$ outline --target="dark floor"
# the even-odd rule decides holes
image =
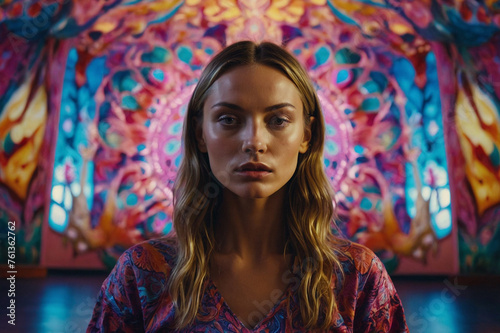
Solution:
[[[471,280],[458,280],[454,278],[438,277],[393,277],[394,282],[404,305],[410,332],[415,333],[423,332],[428,333],[470,333],[500,333],[500,286],[499,279]],[[0,318],[0,332],[47,333],[69,333],[84,332],[92,312],[97,292],[106,274],[98,272],[72,272],[50,271],[46,278],[25,279],[17,278],[16,283],[15,299],[16,305],[16,327],[8,324],[4,309]],[[8,287],[3,278],[0,288],[0,308],[6,309]]]

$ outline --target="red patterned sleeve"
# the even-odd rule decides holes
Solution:
[[[403,307],[395,288],[382,262],[374,255],[371,259],[370,267],[368,272],[360,281],[353,325],[354,332],[375,332],[392,333],[409,332],[406,323]]]
[[[139,292],[137,286],[137,280],[131,258],[131,252],[126,251],[119,259],[116,265],[110,274],[103,283],[100,290],[90,323],[87,329],[87,333],[94,332],[144,332],[144,327]]]

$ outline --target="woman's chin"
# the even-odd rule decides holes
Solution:
[[[231,189],[233,188],[225,188],[225,192],[230,192],[227,194],[234,196],[244,199],[264,199],[274,197],[284,187],[278,188],[269,188],[269,187],[256,184],[242,187]]]

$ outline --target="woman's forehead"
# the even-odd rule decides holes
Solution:
[[[278,104],[281,103],[289,103],[297,107],[302,104],[302,97],[296,85],[285,75],[280,71],[274,68],[268,66],[257,64],[239,66],[223,74],[215,81],[207,92],[208,93],[205,105],[212,103],[217,103],[224,101],[235,103],[253,104],[264,103]]]

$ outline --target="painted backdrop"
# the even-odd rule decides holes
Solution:
[[[500,273],[500,1],[494,1],[270,0],[102,1],[64,0],[24,1],[0,0],[0,243],[7,247],[7,221],[16,221],[17,262],[55,267],[110,267],[125,249],[140,241],[168,233],[172,229],[172,183],[181,158],[181,130],[186,104],[205,63],[225,45],[243,39],[268,40],[283,44],[307,68],[317,88],[325,114],[327,128],[324,164],[336,193],[341,228],[348,237],[373,249],[383,260],[389,270],[404,273]],[[0,260],[5,263],[7,252],[2,251]]]

